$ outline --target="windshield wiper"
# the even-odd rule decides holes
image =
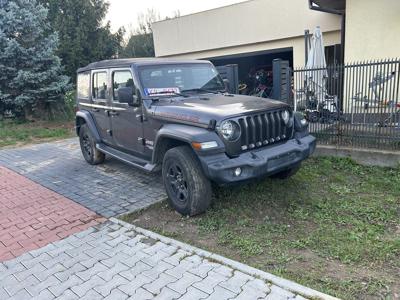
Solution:
[[[221,90],[212,90],[201,88],[194,88],[192,89],[186,89],[181,91],[182,93],[187,92],[203,92],[216,94],[224,92]]]

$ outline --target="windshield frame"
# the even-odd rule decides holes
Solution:
[[[146,95],[145,90],[147,87],[144,86],[142,81],[141,72],[143,69],[150,68],[158,66],[162,67],[165,66],[171,66],[194,65],[192,66],[201,65],[205,65],[213,69],[217,73],[216,77],[221,84],[221,90],[215,90],[216,93],[225,90],[225,85],[223,80],[221,76],[218,71],[212,63],[207,61],[180,62],[173,62],[163,63],[141,64],[136,66],[136,73],[138,80],[140,84],[140,91],[142,94],[144,99],[154,99],[152,98],[167,99],[173,97],[183,97],[179,95],[168,94],[162,95],[163,94]],[[187,92],[189,93],[184,93],[189,96],[201,93]],[[208,94],[206,91],[204,94]]]

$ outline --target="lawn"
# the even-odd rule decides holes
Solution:
[[[75,135],[73,121],[37,121],[33,122],[29,121],[23,121],[4,120],[0,122],[0,147],[4,147],[9,146],[14,147],[26,144],[43,142],[71,137]]]
[[[345,299],[397,299],[400,295],[400,169],[392,169],[360,166],[347,159],[325,158],[312,158],[305,162],[297,175],[286,181],[267,179],[261,182],[233,188],[216,190],[213,207],[205,214],[191,218],[185,218],[172,211],[165,202],[154,205],[145,210],[121,217],[126,221],[194,245],[240,261],[274,274],[284,277],[318,290]]]

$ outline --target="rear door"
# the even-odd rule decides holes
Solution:
[[[107,144],[112,144],[113,142],[112,134],[111,129],[111,122],[109,114],[110,106],[110,99],[108,81],[109,83],[109,74],[108,70],[97,70],[92,72],[92,103],[90,109],[100,135],[103,142]]]
[[[112,130],[114,145],[118,148],[136,155],[141,156],[144,150],[143,141],[142,107],[134,107],[130,105],[123,99],[123,95],[134,94],[136,90],[131,70],[128,68],[110,69],[111,83],[111,89],[112,109],[110,113]]]

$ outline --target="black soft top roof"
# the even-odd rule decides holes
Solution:
[[[208,61],[202,60],[182,60],[163,58],[129,58],[125,59],[118,59],[104,60],[96,62],[91,63],[84,67],[78,69],[76,73],[79,73],[95,69],[110,68],[125,67],[129,67],[134,64],[139,65],[161,64],[188,63],[209,63]]]

